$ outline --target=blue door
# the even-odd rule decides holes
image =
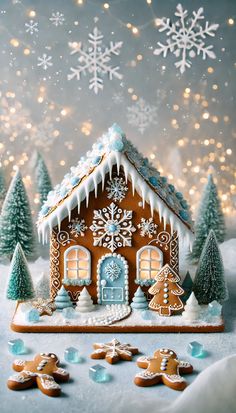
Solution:
[[[119,254],[115,253],[111,254],[110,253],[105,255],[99,260],[98,267],[98,303],[103,305],[112,304],[128,304],[128,265],[126,260]]]

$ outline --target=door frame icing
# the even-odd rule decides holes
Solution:
[[[101,268],[102,264],[106,258],[111,257],[117,258],[121,260],[123,264],[124,268],[124,300],[126,305],[130,304],[129,303],[129,293],[128,272],[128,263],[126,259],[120,254],[114,253],[108,253],[104,255],[98,260],[97,269],[97,298],[98,304],[101,304],[102,298],[101,292],[102,286],[100,285],[101,275]]]

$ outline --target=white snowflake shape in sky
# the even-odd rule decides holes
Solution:
[[[192,17],[188,18],[188,11],[183,9],[182,5],[178,4],[176,8],[175,17],[176,15],[179,19],[173,24],[169,18],[162,18],[157,21],[159,33],[166,31],[167,40],[165,45],[158,41],[159,48],[154,50],[154,54],[157,55],[163,54],[164,59],[169,51],[181,60],[175,61],[175,66],[179,69],[181,73],[185,72],[186,68],[190,68],[192,64],[191,59],[198,55],[202,55],[203,61],[208,57],[213,59],[216,57],[214,52],[212,51],[213,47],[212,45],[206,46],[205,41],[207,36],[215,37],[215,32],[219,26],[218,24],[211,24],[211,26],[207,20],[204,27],[200,25],[199,21],[204,19],[203,12],[203,8],[199,8],[197,12],[193,11]]]
[[[37,66],[42,66],[43,69],[46,70],[50,67],[53,66],[53,63],[51,62],[52,56],[48,56],[48,55],[44,53],[42,56],[43,57],[38,57],[38,62]]]
[[[39,31],[38,28],[38,22],[33,21],[35,20],[31,20],[27,23],[25,23],[26,31],[25,29],[26,33],[30,33],[31,35]]]
[[[126,185],[125,180],[121,177],[114,177],[113,179],[108,181],[106,189],[108,193],[107,197],[109,198],[107,199],[111,199],[116,202],[121,202],[125,197],[128,190],[128,188]]]
[[[113,282],[119,278],[121,271],[121,269],[119,265],[113,260],[107,264],[104,269],[104,271],[108,279],[109,279]]]
[[[140,235],[143,237],[147,236],[150,238],[151,238],[157,233],[156,228],[159,226],[153,222],[153,218],[152,217],[148,219],[142,218],[141,217],[141,221],[139,225],[138,223],[138,227],[140,230]]]
[[[119,93],[115,93],[112,97],[113,102],[116,104],[120,104],[124,102],[124,97],[122,93],[118,92]]]
[[[86,231],[88,227],[85,225],[85,221],[84,219],[78,220],[80,219],[76,218],[71,221],[71,222],[68,226],[68,227],[71,231],[71,234],[74,234],[76,238],[80,236],[84,237],[83,236],[85,235],[85,231]]]
[[[63,14],[58,11],[56,13],[52,13],[51,19],[50,17],[49,19],[52,23],[53,24],[56,26],[63,25],[64,21],[65,21],[64,14]]]
[[[73,55],[77,53],[80,55],[78,59],[79,65],[75,68],[70,68],[71,72],[68,76],[68,80],[75,78],[80,81],[81,75],[82,74],[86,75],[87,72],[92,75],[89,81],[89,89],[93,90],[97,94],[99,90],[103,90],[103,80],[102,75],[107,74],[109,75],[109,80],[112,80],[113,76],[115,78],[122,79],[122,75],[118,72],[119,70],[119,66],[112,67],[109,63],[113,55],[119,56],[122,45],[122,42],[117,42],[113,43],[111,40],[108,47],[103,45],[103,36],[96,26],[89,35],[89,45],[87,48],[83,48],[81,42],[76,43],[69,43],[69,47],[72,49],[70,54]]]
[[[146,102],[143,98],[139,98],[139,99],[135,104],[130,107],[127,108],[127,113],[128,123],[133,126],[137,127],[137,128],[142,135],[146,129],[152,124],[156,124],[157,122],[157,107],[151,105]]]
[[[112,202],[109,206],[98,210],[94,210],[94,215],[93,224],[89,227],[93,231],[94,241],[94,246],[101,246],[105,247],[109,249],[113,252],[119,247],[131,247],[132,233],[136,231],[132,224],[132,211],[123,210],[117,206]]]

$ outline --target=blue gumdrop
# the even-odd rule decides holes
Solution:
[[[43,205],[40,212],[41,212],[42,215],[45,215],[49,212],[50,208],[49,206],[45,205]]]
[[[89,376],[94,382],[99,383],[106,382],[109,380],[109,376],[107,372],[107,369],[101,365],[97,364],[89,368]]]
[[[185,210],[180,210],[179,213],[180,216],[183,220],[188,221],[189,219],[189,213]]]
[[[117,151],[118,152],[122,152],[122,151],[124,148],[124,144],[122,140],[120,139],[115,139],[115,140],[111,142],[110,146],[111,150]]]
[[[70,363],[78,363],[80,362],[80,358],[79,353],[77,349],[73,347],[68,347],[70,348],[66,348],[64,352],[64,357],[65,361],[69,362]]]
[[[80,178],[75,176],[76,177],[73,177],[70,181],[71,185],[73,186],[77,185],[80,181]]]
[[[175,189],[174,185],[170,184],[168,186],[169,191],[173,193],[175,190]]]
[[[11,354],[15,355],[23,354],[25,352],[25,348],[24,343],[22,339],[15,339],[13,340],[9,340],[8,343],[8,348]]]
[[[148,172],[149,172],[147,168],[144,166],[142,166],[139,170],[140,173],[144,176],[148,176]]]
[[[212,316],[216,316],[220,317],[222,312],[222,305],[215,300],[213,301],[212,302],[208,304],[208,314]]]
[[[76,317],[76,314],[74,308],[70,307],[65,307],[67,308],[63,308],[62,313],[63,317],[67,319],[72,319]]]
[[[175,194],[177,198],[177,199],[182,200],[183,198],[183,194],[180,192],[176,192],[176,194]]]
[[[26,313],[25,318],[26,316],[26,321],[31,323],[35,323],[39,322],[40,318],[40,316],[39,312],[36,308],[32,308],[34,309],[31,309],[27,312]]]
[[[66,187],[61,187],[60,192],[61,197],[65,197],[63,196],[67,195],[68,191],[68,188]]]
[[[150,185],[157,186],[158,186],[158,181],[156,177],[152,176],[150,177],[149,178],[149,182],[152,184]]]
[[[113,131],[120,135],[121,137],[125,137],[125,134],[122,129],[118,124],[114,123],[111,128],[112,130]]]
[[[154,319],[154,317],[152,313],[153,312],[147,309],[145,311],[144,309],[141,313],[141,316],[143,320],[150,321]]]
[[[167,178],[165,177],[161,177],[161,180],[164,185],[167,181]]]
[[[189,354],[193,357],[201,357],[203,355],[203,351],[204,349],[203,345],[196,341],[195,341],[188,343],[188,347],[187,350]]]
[[[101,156],[97,156],[92,159],[92,164],[94,165],[98,165],[99,164],[101,160]]]
[[[100,150],[102,150],[104,146],[102,145],[104,144],[100,143],[97,145],[97,149]]]
[[[186,201],[184,200],[183,199],[180,203],[180,205],[181,205],[183,209],[188,209],[188,205]]]

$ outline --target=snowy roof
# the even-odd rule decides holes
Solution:
[[[87,152],[86,156],[81,157],[76,167],[71,167],[70,173],[66,174],[62,182],[49,192],[47,199],[43,205],[39,215],[38,224],[38,228],[39,234],[42,234],[44,240],[47,232],[57,225],[60,228],[61,221],[68,216],[70,220],[72,210],[77,206],[79,213],[81,202],[85,199],[88,206],[90,192],[94,190],[96,198],[98,186],[102,181],[102,187],[104,190],[105,177],[108,172],[111,177],[113,165],[117,165],[118,175],[122,165],[126,181],[130,180],[134,194],[136,190],[142,198],[143,209],[146,201],[150,206],[151,214],[156,209],[164,223],[164,227],[168,222],[171,226],[172,231],[176,230],[180,235],[187,236],[189,242],[192,237],[192,222],[188,204],[181,193],[177,191],[173,185],[168,183],[166,178],[161,176],[159,172],[152,165],[147,158],[144,158],[127,138],[124,133],[118,125],[114,124],[108,131],[94,143],[91,150]]]

